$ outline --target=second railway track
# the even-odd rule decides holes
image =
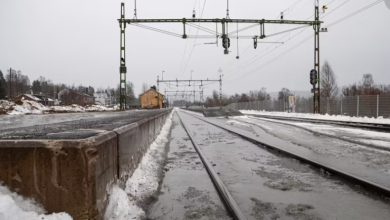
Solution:
[[[293,127],[307,131],[316,135],[320,135],[325,136],[332,138],[338,139],[344,141],[363,146],[370,148],[373,148],[379,150],[390,152],[390,148],[388,147],[383,146],[379,145],[371,144],[356,140],[353,138],[348,138],[341,136],[329,134],[322,132],[316,131],[307,127],[290,123],[284,120],[280,120],[264,118],[258,117],[248,116],[249,118],[261,121],[271,122],[272,123],[276,123]],[[237,119],[236,120],[244,123],[253,124],[251,125],[262,127],[257,124]]]
[[[215,177],[214,184],[228,207],[233,207],[237,212],[230,210],[234,219],[253,219],[276,218],[298,219],[305,218],[312,219],[345,218],[344,214],[335,217],[329,207],[331,202],[323,207],[318,207],[315,200],[307,204],[303,201],[309,202],[313,197],[318,196],[318,200],[324,193],[328,197],[337,196],[332,190],[325,189],[331,185],[347,195],[343,200],[347,200],[353,204],[359,201],[365,206],[368,200],[377,200],[382,195],[389,196],[390,192],[388,188],[328,166],[293,155],[280,149],[270,152],[266,149],[273,149],[273,146],[266,146],[258,141],[204,118],[180,111],[181,122],[191,140],[201,157],[204,164],[210,175]],[[339,177],[329,177],[323,176],[324,172],[318,172],[314,167],[319,167],[324,170],[335,174]],[[303,209],[305,213],[295,214],[290,210]],[[340,181],[347,182],[340,187],[332,184]],[[360,185],[370,190],[366,192],[355,185]],[[372,216],[365,216],[373,219],[380,219],[380,216]],[[244,175],[251,169],[252,177]],[[390,207],[385,198],[383,206]],[[295,204],[292,195],[297,196]],[[313,167],[309,168],[304,164],[309,164]],[[278,199],[287,203],[287,205],[281,203]],[[295,159],[302,162],[294,163]],[[372,195],[369,191],[376,191]],[[275,200],[271,203],[266,200]],[[364,199],[367,194],[371,194]],[[265,211],[261,209],[267,207]],[[380,214],[390,214],[386,212]],[[274,163],[278,164],[275,168]],[[255,147],[250,143],[254,143]],[[272,160],[271,164],[268,160]]]
[[[346,127],[359,128],[384,132],[390,132],[390,124],[385,124],[373,123],[363,122],[345,121],[325,120],[321,119],[301,118],[294,117],[274,116],[267,115],[249,114],[245,114],[253,117],[264,118],[282,120],[288,121],[303,122],[308,122],[318,124],[324,124],[337,125]]]

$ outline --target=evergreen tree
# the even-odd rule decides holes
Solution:
[[[5,99],[6,95],[6,83],[5,79],[1,70],[0,71],[0,99]]]

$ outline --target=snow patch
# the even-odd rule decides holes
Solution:
[[[271,116],[292,117],[300,118],[315,119],[325,120],[336,121],[343,121],[354,122],[367,123],[388,124],[390,124],[390,119],[385,118],[381,117],[376,118],[362,117],[356,117],[340,115],[329,115],[327,114],[323,115],[317,114],[303,113],[299,113],[277,112],[258,111],[252,110],[240,110],[241,113],[246,114],[251,114],[260,115]]]
[[[84,107],[76,104],[71,105],[67,106],[53,106],[47,107],[36,101],[26,100],[22,98],[19,103],[4,100],[0,100],[0,114],[18,115],[31,114],[59,113],[71,113],[94,112],[98,112],[113,111],[118,110],[118,106],[108,107],[100,105],[92,105]]]
[[[110,197],[108,207],[107,205],[106,212],[104,218],[106,220],[117,220],[138,219],[142,219],[145,215],[144,211],[135,204],[137,202],[133,200],[134,199],[128,197],[127,193],[117,185],[114,185],[111,190],[109,196]]]
[[[50,109],[40,103],[33,101],[21,99],[21,104],[15,104],[11,102],[10,103],[12,106],[13,110],[9,112],[7,113],[11,115],[28,114],[42,114]]]
[[[251,126],[245,123],[240,122],[235,120],[229,120],[225,123],[233,125],[235,124],[240,125],[246,127],[251,127]]]
[[[34,200],[30,199],[23,198],[23,197],[15,193],[10,191],[7,187],[0,185],[0,220],[20,220],[24,219],[33,220],[73,220],[67,213],[55,213],[47,215],[45,214],[45,210],[38,204]]]
[[[158,190],[159,182],[159,176],[162,169],[162,165],[164,161],[165,147],[168,142],[168,137],[172,123],[172,117],[173,113],[171,113],[167,119],[155,141],[151,144],[148,150],[142,159],[140,164],[133,174],[126,182],[126,189],[124,190],[115,184],[110,193],[109,203],[105,215],[105,219],[109,220],[143,219],[146,213],[137,205],[152,195]]]
[[[149,149],[142,159],[142,160],[138,167],[133,174],[127,181],[126,186],[126,192],[130,195],[140,200],[142,200],[150,196],[157,191],[159,183],[159,172],[162,168],[162,164],[164,160],[165,146],[168,141],[168,136],[172,123],[172,112],[168,117],[166,122],[163,127],[160,133],[156,139],[151,145]]]

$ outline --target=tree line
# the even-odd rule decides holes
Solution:
[[[51,80],[41,76],[37,79],[31,82],[28,76],[23,74],[21,70],[15,71],[17,70],[8,69],[5,75],[0,69],[0,99],[12,99],[20,95],[25,94],[31,94],[43,96],[47,98],[55,99],[59,99],[59,93],[66,89],[91,96],[95,96],[95,92],[99,92],[104,93],[109,97],[113,97],[113,104],[117,104],[119,101],[119,85],[115,88],[108,87],[104,89],[100,88],[96,90],[94,87],[81,85],[77,86],[73,85],[68,85],[61,83],[55,83],[51,81]],[[126,95],[128,103],[135,101],[134,88],[132,83],[128,81]]]
[[[321,73],[320,81],[321,89],[320,94],[322,98],[333,99],[341,96],[345,97],[349,96],[368,95],[390,95],[390,85],[378,84],[374,82],[373,75],[369,73],[363,75],[361,81],[345,86],[340,89],[337,83],[335,72],[328,61],[325,61],[321,68]],[[236,94],[230,96],[222,95],[222,106],[227,105],[232,103],[236,103],[258,101],[267,101],[288,102],[288,96],[294,96],[294,94],[289,88],[282,88],[278,93],[276,100],[271,100],[271,95],[267,93],[266,88],[262,88],[259,90],[255,90],[248,93]],[[217,91],[213,91],[212,95],[206,98],[205,105],[211,107],[220,105],[219,93]],[[300,101],[304,101],[304,99],[310,99],[312,98],[297,97]]]

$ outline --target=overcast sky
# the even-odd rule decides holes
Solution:
[[[98,88],[117,85],[119,80],[119,26],[117,20],[120,15],[120,0],[0,0],[0,68],[4,73],[10,67],[20,70],[32,80],[42,76],[58,83],[91,85]],[[264,41],[277,41],[285,44],[259,44],[257,50],[253,50],[253,42],[249,39],[240,39],[238,44],[240,60],[234,59],[237,55],[237,41],[233,38],[229,55],[223,55],[222,45],[203,44],[215,42],[215,39],[197,39],[185,40],[129,25],[126,31],[128,80],[133,82],[137,93],[141,90],[143,83],[155,84],[156,76],[164,70],[164,79],[188,79],[193,71],[193,79],[217,78],[219,67],[224,72],[224,92],[229,94],[245,92],[266,87],[269,92],[278,91],[283,87],[295,90],[310,90],[309,72],[313,67],[313,28],[307,28],[265,39]],[[328,28],[329,32],[321,34],[321,64],[327,59],[336,73],[338,84],[342,86],[359,81],[364,73],[372,73],[376,83],[390,84],[389,62],[390,58],[390,11],[382,2],[370,9]],[[194,8],[198,17],[209,18],[226,18],[226,0],[138,0],[138,18],[174,18],[191,17]],[[285,19],[311,19],[314,12],[314,0],[230,0],[230,18],[277,19],[281,11],[285,11]],[[324,27],[376,0],[322,0],[320,4],[328,4],[328,11],[322,15],[325,22]],[[173,31],[181,34],[182,26],[178,24],[172,25],[151,25]],[[266,26],[266,34],[271,34],[294,26]],[[126,17],[132,18],[134,1],[126,1]],[[259,35],[259,28],[256,27],[239,34],[246,35]],[[208,35],[188,27],[188,31],[192,34]],[[237,24],[229,26],[230,31],[236,30]],[[208,90],[218,89],[218,85],[213,85]],[[213,24],[207,28],[216,29]],[[247,26],[241,24],[239,28]]]

